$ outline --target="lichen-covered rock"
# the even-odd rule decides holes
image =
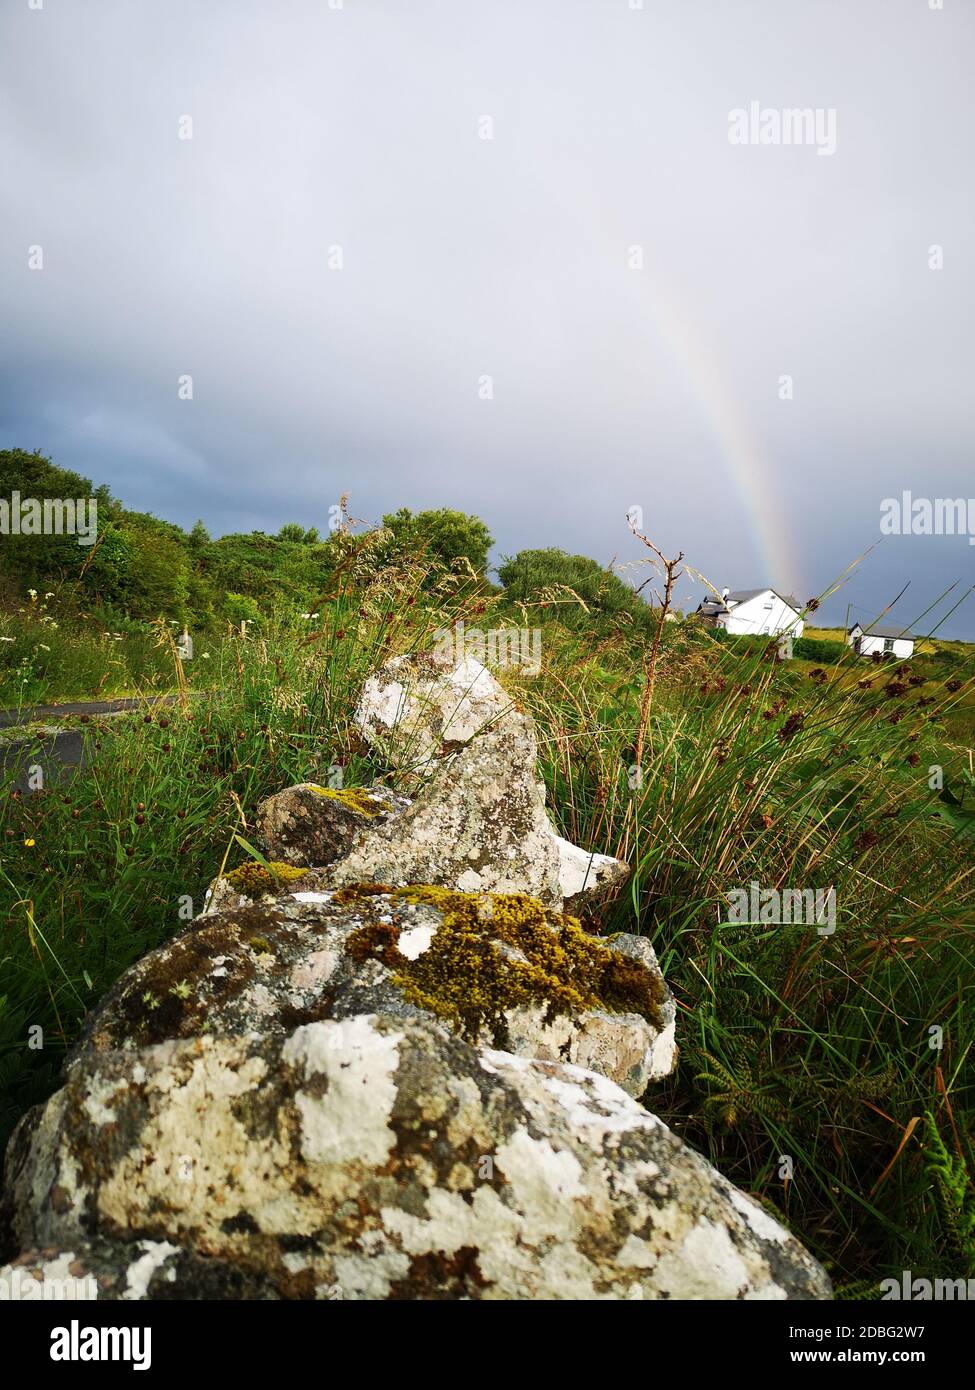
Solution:
[[[768,1299],[829,1297],[828,1279],[798,1241],[610,1081],[577,1067],[477,1049],[426,1020],[361,1015],[304,1025],[285,1037],[194,1038],[123,1053],[89,1054],[70,1071],[64,1088],[20,1123],[8,1153],[6,1207],[9,1226],[21,1250],[73,1252],[103,1241],[133,1253],[118,1266],[115,1291],[129,1289],[139,1259],[166,1271],[162,1245],[231,1265],[245,1279],[286,1298],[415,1299]]]
[[[526,715],[513,713],[502,728],[489,729],[448,759],[438,763],[435,772],[406,812],[357,840],[349,854],[328,866],[320,881],[331,886],[374,880],[396,884],[431,883],[471,892],[525,892],[561,910],[564,899],[560,881],[561,858],[558,841],[544,807],[544,788],[536,773],[537,750],[533,726]]]
[[[360,834],[345,856],[334,861],[321,882],[336,885],[367,881],[437,884],[472,892],[526,892],[553,906],[578,911],[626,878],[627,866],[609,856],[591,853],[558,836],[545,809],[545,787],[537,772],[538,750],[533,720],[516,706],[488,670],[471,657],[454,666],[438,655],[396,657],[366,683],[356,717],[362,731],[400,773],[421,787],[410,809],[369,833]]]
[[[376,828],[409,806],[409,800],[380,787],[341,789],[328,788],[315,783],[301,783],[267,798],[257,807],[256,828],[267,858],[298,866],[324,866],[345,855],[362,831]]]
[[[518,712],[512,700],[482,663],[470,657],[456,664],[434,652],[394,657],[365,683],[355,719],[367,741],[381,749],[403,778],[416,778],[449,753],[459,750],[488,729],[509,723]]]
[[[473,1041],[491,1043],[525,1055],[573,1061],[611,1077],[633,1095],[642,1094],[650,1081],[670,1073],[674,1062],[674,1005],[649,942],[621,935],[603,942],[584,933],[576,922],[523,895],[469,895],[432,887],[388,888],[368,885],[333,892],[299,891],[203,917],[169,943],[142,958],[121,977],[89,1017],[68,1061],[70,1067],[90,1051],[133,1050],[170,1039],[288,1032],[300,1023],[372,1012],[438,1018]]]
[[[257,810],[257,831],[268,857],[277,864],[320,869],[315,885],[323,889],[366,882],[439,885],[468,892],[528,893],[554,908],[580,912],[625,878],[628,867],[612,857],[587,851],[557,835],[545,808],[545,789],[537,771],[537,744],[533,720],[515,707],[489,671],[471,658],[453,667],[436,655],[396,658],[367,682],[357,716],[362,731],[417,790],[413,801],[382,788],[334,790],[306,782],[264,800]],[[211,884],[205,910],[213,913],[273,895],[273,883],[251,893],[232,874]]]

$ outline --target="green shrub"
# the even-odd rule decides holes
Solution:
[[[260,610],[255,599],[247,595],[231,592],[227,592],[224,598],[224,613],[229,622],[239,626],[243,622],[256,622],[260,620]]]
[[[793,640],[793,657],[813,661],[825,664],[837,663],[852,650],[841,642],[834,640],[809,638],[804,636]]]

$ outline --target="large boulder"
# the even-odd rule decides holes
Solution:
[[[70,1072],[64,1088],[20,1123],[8,1152],[7,1226],[21,1250],[75,1258],[91,1249],[118,1252],[120,1264],[107,1296],[138,1297],[141,1286],[158,1293],[157,1270],[187,1277],[176,1251],[200,1261],[201,1296],[219,1296],[221,1273],[230,1266],[242,1285],[285,1298],[418,1299],[776,1299],[828,1297],[828,1278],[795,1239],[613,1083],[581,1068],[474,1047],[425,1019],[361,1015],[303,1025],[285,1036],[193,1037],[126,1052],[88,1053]]]
[[[675,1058],[675,1008],[649,941],[623,934],[603,941],[585,934],[575,921],[524,895],[469,895],[433,887],[368,885],[328,893],[306,889],[204,916],[175,939],[142,958],[112,988],[88,1020],[68,1062],[70,1067],[90,1051],[128,1051],[160,1042],[203,1035],[282,1034],[305,1022],[381,1011],[395,1016],[436,1018],[473,1041],[507,1048],[516,1054],[574,1061],[612,1078],[634,1096],[671,1071]]]

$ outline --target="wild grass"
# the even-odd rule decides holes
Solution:
[[[160,641],[159,627],[91,614],[81,615],[58,600],[57,593],[42,594],[32,590],[16,603],[0,609],[0,707],[21,710],[40,704],[73,700],[108,698],[156,688],[168,689],[173,677],[166,643]]]
[[[930,1110],[947,1135],[972,1133],[975,980],[975,907],[971,823],[928,782],[960,789],[969,754],[945,733],[945,721],[972,685],[919,697],[904,668],[857,663],[838,681],[714,645],[713,653],[679,628],[669,634],[666,676],[660,677],[642,767],[633,766],[632,733],[638,694],[632,668],[614,669],[579,651],[567,679],[565,655],[549,645],[542,677],[521,690],[545,733],[544,760],[553,809],[570,838],[626,858],[634,868],[628,889],[600,927],[644,931],[652,938],[679,1003],[681,1058],[676,1076],[649,1097],[652,1107],[737,1183],[773,1206],[829,1265],[840,1286],[906,1268],[939,1270],[944,1236],[916,1124]],[[833,888],[839,905],[836,934],[821,937],[812,926],[729,923],[727,891],[755,882],[763,888]]]
[[[975,928],[969,742],[950,725],[972,695],[971,672],[910,685],[910,669],[850,661],[831,673],[720,645],[691,623],[666,623],[654,654],[652,701],[646,701],[647,638],[621,617],[612,629],[560,622],[566,593],[512,606],[477,580],[434,575],[423,562],[376,571],[366,538],[351,539],[314,626],[283,616],[221,643],[205,679],[212,693],[168,708],[86,726],[93,762],[82,777],[28,799],[4,794],[0,808],[0,1075],[4,1129],[56,1085],[60,1062],[86,1011],[132,961],[176,930],[248,826],[260,797],[307,776],[357,785],[387,774],[360,746],[351,717],[364,678],[394,652],[429,649],[435,632],[460,619],[483,628],[511,623],[542,627],[542,670],[530,678],[514,668],[498,674],[537,721],[551,811],[564,833],[582,845],[623,856],[633,868],[626,890],[586,925],[594,931],[637,930],[651,936],[679,1005],[679,1070],[646,1101],[734,1182],[767,1203],[826,1261],[841,1288],[870,1287],[890,1273],[975,1275],[975,1269],[947,1269],[946,1187],[967,1214],[972,1178]],[[766,888],[835,888],[839,915],[835,935],[820,936],[813,927],[728,922],[728,892],[754,881]],[[647,712],[641,764],[635,757],[642,708]],[[972,1241],[955,1241],[953,1259],[970,1259]],[[204,684],[192,663],[185,674],[191,686]],[[44,1048],[30,1045],[40,1025]]]

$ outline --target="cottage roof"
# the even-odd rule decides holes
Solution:
[[[874,625],[866,628],[862,624],[858,623],[851,629],[860,628],[864,635],[915,641],[915,636],[909,630],[891,626]]]
[[[794,596],[783,593],[773,588],[770,591],[770,585],[764,588],[729,592],[728,599],[739,603],[747,601],[769,591],[773,593],[797,613],[802,612],[802,605]]]

